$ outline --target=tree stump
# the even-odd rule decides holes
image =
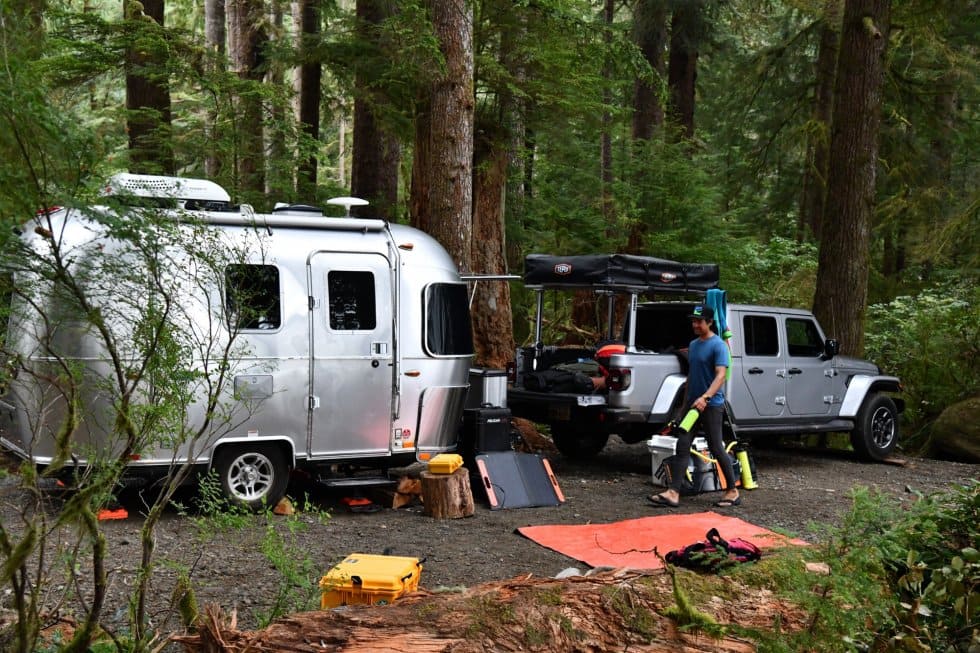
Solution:
[[[424,509],[424,513],[428,516],[441,519],[448,518],[458,518],[472,516],[475,510],[470,483],[469,472],[465,467],[460,467],[451,474],[434,474],[424,470],[420,476]]]

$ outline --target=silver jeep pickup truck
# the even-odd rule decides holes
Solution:
[[[518,348],[506,401],[513,415],[549,425],[557,448],[566,456],[586,459],[601,451],[612,433],[631,443],[649,438],[682,412],[686,376],[686,348],[694,336],[687,316],[717,284],[717,267],[626,255],[570,256],[531,255],[525,262],[525,283],[538,294],[534,345]],[[731,371],[726,386],[727,437],[739,439],[801,435],[823,432],[848,432],[855,452],[866,461],[883,460],[896,448],[899,436],[899,415],[904,409],[899,378],[884,375],[874,363],[838,354],[838,342],[827,338],[813,314],[804,310],[737,304],[727,305]],[[624,350],[605,359],[605,389],[591,389],[586,381],[595,348],[546,345],[541,342],[545,291],[578,291],[595,290],[598,300],[608,299],[606,336],[621,340]],[[548,370],[579,370],[576,383],[547,388]],[[622,330],[615,329],[615,297],[626,296],[628,306]],[[668,296],[670,301],[639,302],[639,296]]]

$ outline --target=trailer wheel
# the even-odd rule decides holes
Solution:
[[[254,511],[273,506],[284,496],[288,481],[288,468],[282,450],[272,445],[248,445],[223,448],[215,458],[214,467],[219,476],[223,492],[228,500]]]
[[[858,413],[854,429],[850,435],[852,446],[860,458],[867,461],[882,461],[897,447],[899,432],[898,414],[894,401],[886,395],[873,394],[868,396]]]
[[[552,438],[556,447],[564,457],[574,460],[584,460],[592,458],[602,451],[608,440],[608,433],[597,430],[587,430],[571,425],[562,425],[552,424],[551,429]]]

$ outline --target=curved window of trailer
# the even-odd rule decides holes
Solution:
[[[471,330],[467,288],[466,284],[442,283],[428,285],[424,293],[425,309],[424,319],[425,327],[424,342],[427,354],[434,356],[470,356],[474,353]]]
[[[279,269],[272,265],[250,264],[231,264],[225,268],[225,291],[226,311],[229,327],[234,330],[272,330],[280,328],[282,321],[280,278]]]

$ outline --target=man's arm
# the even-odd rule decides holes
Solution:
[[[727,366],[723,365],[715,365],[715,376],[707,391],[693,402],[692,407],[700,411],[704,410],[708,404],[708,400],[716,394],[724,384],[727,374]]]

